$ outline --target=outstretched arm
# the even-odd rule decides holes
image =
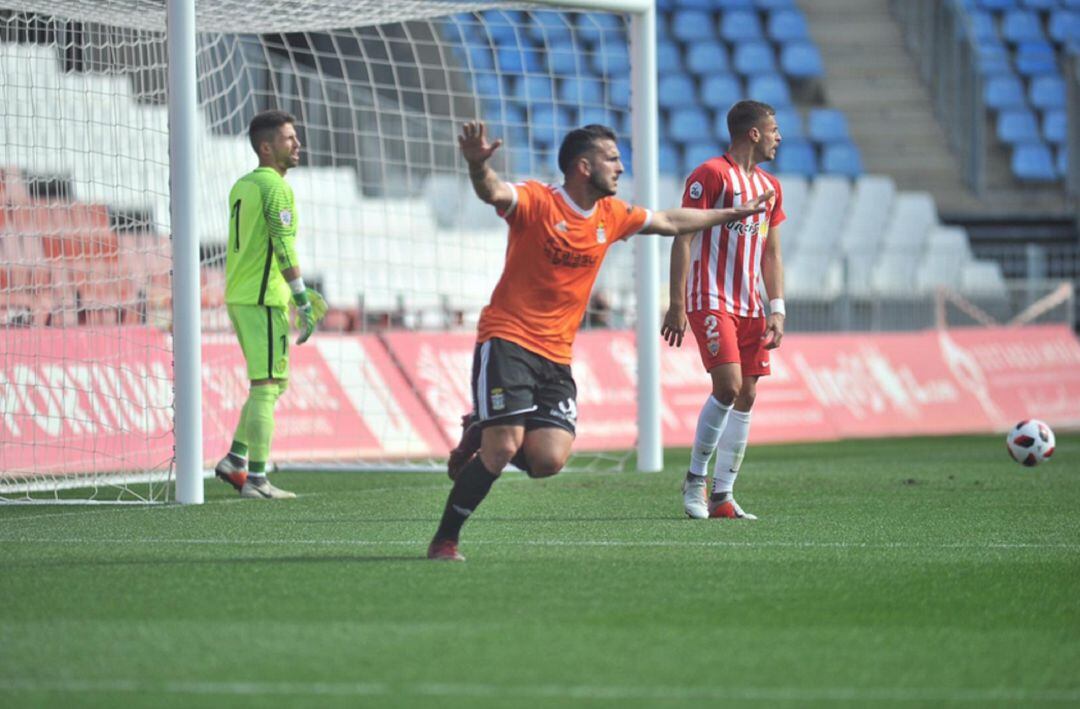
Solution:
[[[471,121],[464,124],[461,134],[458,139],[461,152],[469,167],[469,176],[477,196],[484,202],[492,205],[502,214],[513,204],[514,195],[513,188],[501,179],[487,162],[502,143],[500,138],[488,144],[485,124],[481,121]]]
[[[766,211],[768,201],[775,195],[771,189],[752,201],[740,206],[726,209],[708,209],[676,208],[655,212],[649,225],[638,233],[657,234],[668,236],[697,232],[710,227],[732,221],[738,221]]]

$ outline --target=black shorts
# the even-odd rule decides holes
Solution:
[[[556,363],[507,340],[494,338],[477,345],[474,351],[472,386],[475,413],[481,426],[496,425],[522,425],[528,430],[547,427],[559,427],[576,435],[576,385],[569,365]]]

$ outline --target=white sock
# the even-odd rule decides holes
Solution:
[[[703,406],[698,419],[694,442],[691,452],[690,473],[699,476],[707,476],[708,464],[723,430],[729,413],[732,409],[731,405],[724,406],[714,397],[710,395]]]
[[[717,445],[717,456],[715,466],[712,493],[731,493],[744,455],[747,443],[751,417],[750,412],[732,410]]]

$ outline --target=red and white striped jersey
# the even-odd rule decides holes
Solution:
[[[706,310],[720,310],[744,317],[759,317],[764,314],[762,300],[758,292],[762,254],[771,227],[779,226],[785,219],[780,182],[776,177],[755,166],[747,175],[728,154],[707,160],[693,171],[686,181],[682,203],[683,208],[730,208],[751,201],[771,188],[776,193],[767,211],[740,221],[733,221],[698,232],[691,242],[690,267],[686,285],[687,311]]]

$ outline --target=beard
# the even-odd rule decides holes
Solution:
[[[613,196],[617,193],[615,189],[602,182],[597,174],[590,175],[589,183],[591,187],[605,197]]]

